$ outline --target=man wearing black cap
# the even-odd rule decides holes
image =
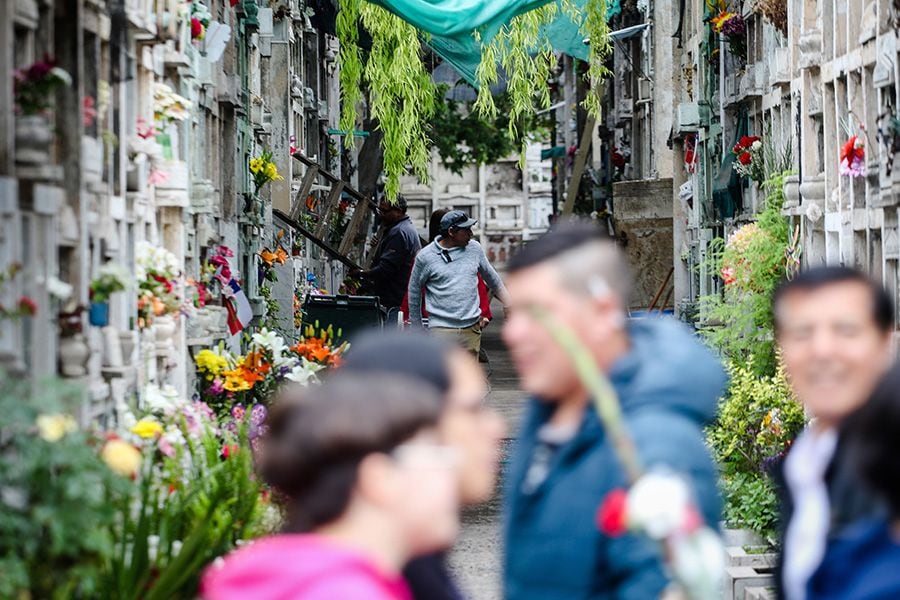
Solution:
[[[364,280],[366,290],[379,298],[380,303],[388,312],[389,320],[396,316],[404,296],[406,282],[411,269],[414,257],[421,247],[419,236],[407,213],[407,200],[400,195],[394,205],[383,198],[376,212],[387,230],[377,249],[371,270],[353,270],[349,274]]]
[[[477,280],[479,272],[487,286],[506,305],[508,297],[505,288],[498,274],[488,261],[480,244],[472,239],[472,227],[478,222],[459,210],[452,210],[443,216],[440,223],[441,234],[416,256],[408,288],[410,319],[413,326],[422,326],[422,288],[426,290],[428,298],[429,330],[439,335],[453,338],[474,354],[479,354],[481,340],[481,312]]]

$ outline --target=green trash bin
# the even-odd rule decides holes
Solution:
[[[308,294],[304,300],[303,309],[303,333],[307,330],[308,326],[312,326],[318,335],[320,330],[327,330],[330,326],[333,333],[334,344],[337,345],[353,337],[356,332],[366,329],[379,328],[383,326],[384,314],[376,296],[321,295]]]

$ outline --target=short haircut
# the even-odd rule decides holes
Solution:
[[[841,266],[823,266],[802,271],[789,280],[785,279],[776,289],[772,298],[772,303],[776,330],[780,328],[779,309],[787,295],[793,292],[812,292],[829,286],[847,283],[856,283],[868,288],[872,301],[872,318],[880,330],[887,332],[893,328],[895,315],[892,299],[884,288],[864,273],[852,268]]]
[[[424,429],[436,426],[441,412],[441,399],[433,387],[420,381],[381,374],[335,374],[321,386],[304,389],[286,389],[276,401],[267,421],[269,428],[264,437],[257,467],[262,478],[276,491],[286,508],[286,531],[299,533],[312,531],[341,517],[349,505],[357,479],[358,466],[370,454],[389,453]]]
[[[593,223],[562,219],[554,228],[539,238],[528,243],[511,257],[507,264],[507,272],[511,274],[552,261],[558,268],[563,285],[576,292],[595,296],[604,286],[618,296],[624,308],[628,305],[632,283],[631,275],[625,257],[613,240]]]
[[[448,208],[441,208],[434,211],[430,217],[429,226],[429,242],[434,241],[437,237],[437,236],[442,234],[440,223],[443,216],[452,210]]]
[[[897,455],[900,450],[900,365],[895,365],[884,377],[869,400],[846,420],[842,434],[852,466],[860,472],[864,480],[887,501],[892,517],[900,516],[900,463],[897,459]]]
[[[393,207],[397,208],[403,212],[407,212],[408,206],[408,202],[406,198],[402,195],[398,194],[396,198],[393,202],[386,196],[382,196],[380,202],[384,202]]]

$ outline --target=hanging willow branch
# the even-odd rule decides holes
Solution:
[[[357,120],[357,105],[363,98],[361,86],[364,81],[368,90],[368,107],[383,133],[385,184],[385,192],[389,199],[395,199],[400,190],[400,179],[410,165],[420,180],[427,181],[430,156],[430,142],[427,136],[427,126],[435,108],[435,87],[422,61],[421,48],[417,30],[411,25],[378,6],[361,0],[345,0],[337,17],[337,30],[341,43],[340,55],[341,65],[340,79],[342,98],[341,130],[352,131]],[[358,44],[358,30],[360,23],[372,36],[372,47],[364,65]]]
[[[427,135],[428,123],[436,108],[435,86],[423,62],[419,32],[411,25],[378,6],[362,0],[342,0],[337,19],[337,31],[340,43],[342,111],[341,130],[352,131],[357,119],[357,106],[363,98],[362,83],[368,88],[368,107],[384,134],[384,168],[386,176],[385,190],[389,199],[394,200],[399,192],[401,178],[410,166],[420,180],[427,181],[430,155],[430,142]],[[587,0],[582,10],[574,0],[557,0],[511,19],[488,44],[482,44],[480,63],[476,71],[480,91],[474,108],[484,117],[494,118],[498,110],[489,90],[499,81],[499,65],[505,70],[511,104],[508,126],[508,134],[521,147],[520,166],[524,167],[527,139],[523,125],[539,108],[548,108],[551,101],[547,83],[557,59],[544,29],[562,13],[580,25],[582,33],[590,39],[588,77],[594,92],[587,95],[583,105],[592,115],[600,117],[600,97],[595,88],[608,73],[605,62],[610,53],[609,30],[606,20],[607,0]],[[372,48],[364,65],[358,44],[360,23],[372,36]]]

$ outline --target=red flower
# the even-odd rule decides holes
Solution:
[[[759,136],[742,136],[739,141],[738,145],[735,147],[747,148],[751,146],[755,142],[761,139]]]
[[[204,30],[202,23],[195,17],[191,17],[191,31],[192,39],[198,39],[203,36]]]
[[[734,269],[730,267],[723,267],[721,270],[721,275],[723,280],[726,285],[729,285],[736,282],[736,278]]]
[[[846,160],[850,164],[854,158],[864,161],[865,155],[864,147],[861,145],[857,148],[858,140],[858,136],[853,136],[843,145],[840,156],[842,161]]]
[[[237,444],[224,444],[220,455],[223,459],[227,459],[232,456],[238,453],[240,449]]]
[[[748,152],[743,152],[738,156],[739,162],[743,165],[749,165],[752,161],[752,155]]]
[[[19,310],[23,313],[32,316],[36,314],[37,310],[37,306],[35,302],[27,296],[24,296],[19,299],[18,304]]]
[[[627,492],[623,489],[615,489],[608,494],[599,508],[596,517],[596,523],[601,532],[610,537],[618,537],[624,535],[627,530]]]

